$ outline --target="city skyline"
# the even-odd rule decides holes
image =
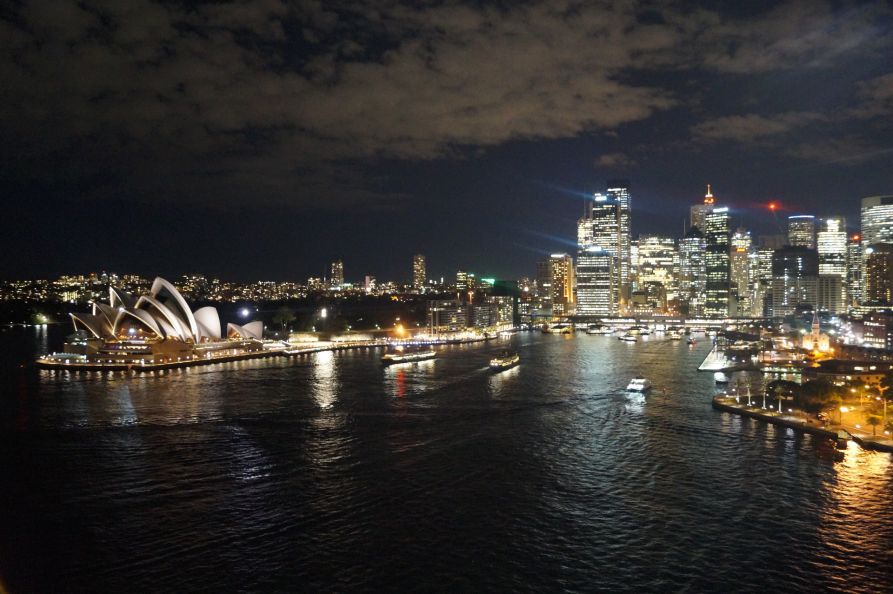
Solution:
[[[279,2],[185,6],[147,2],[60,6],[29,0],[0,13],[2,93],[0,186],[10,221],[0,249],[30,256],[3,260],[0,278],[101,268],[173,275],[194,270],[235,278],[311,277],[335,256],[389,278],[404,270],[393,254],[426,253],[434,276],[472,265],[503,277],[524,275],[531,256],[558,251],[581,210],[582,197],[600,189],[605,179],[631,179],[635,233],[680,234],[690,206],[707,182],[732,210],[732,224],[764,233],[773,227],[762,206],[776,200],[791,213],[838,214],[854,220],[861,197],[889,194],[893,183],[889,129],[893,75],[886,60],[891,44],[891,9],[883,4],[721,3],[688,10],[675,5],[583,6],[536,2],[510,8],[458,3],[424,7],[360,3],[302,6]],[[190,254],[184,270],[171,269],[171,254]],[[816,205],[842,205],[833,212],[812,212]]]

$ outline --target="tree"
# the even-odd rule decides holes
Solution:
[[[793,388],[794,398],[797,407],[805,411],[814,413],[828,408],[835,407],[840,400],[839,389],[826,379],[815,379]]]
[[[285,330],[287,325],[293,322],[296,318],[294,312],[286,306],[281,306],[276,312],[273,317],[273,322],[276,324],[280,324],[283,330]]]
[[[876,435],[876,430],[878,426],[883,422],[880,417],[876,415],[869,415],[866,421],[868,424],[872,426],[873,430],[873,435]]]

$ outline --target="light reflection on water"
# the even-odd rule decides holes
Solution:
[[[656,336],[633,344],[602,336],[552,336],[532,333],[493,343],[443,347],[435,360],[384,367],[378,350],[327,352],[284,360],[256,360],[151,374],[59,374],[13,369],[5,378],[0,455],[8,485],[0,494],[0,570],[18,590],[101,589],[292,589],[297,582],[309,590],[403,590],[449,588],[455,590],[573,590],[718,591],[842,589],[873,592],[889,590],[889,543],[893,541],[893,471],[889,455],[865,452],[852,444],[840,462],[827,442],[711,409],[709,400],[718,390],[711,375],[693,372],[710,347],[706,340],[694,348]],[[505,347],[520,352],[521,365],[493,374],[486,363]],[[644,396],[624,391],[630,377],[649,376],[656,388]],[[764,379],[755,374],[733,374],[732,382],[750,382],[755,397]]]

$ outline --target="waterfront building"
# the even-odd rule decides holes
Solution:
[[[893,305],[893,243],[876,243],[866,247],[864,258],[865,264],[864,275],[865,273],[864,284],[865,290],[862,303],[876,305]]]
[[[343,263],[341,260],[337,260],[331,263],[330,280],[330,287],[335,290],[340,290],[344,284],[344,274]]]
[[[712,193],[711,185],[707,183],[707,190],[702,203],[696,204],[690,207],[690,226],[697,228],[702,234],[706,232],[706,216],[713,210],[715,203],[715,199]]]
[[[426,259],[424,255],[420,254],[413,255],[412,266],[412,285],[414,290],[419,293],[423,293],[425,290],[427,282],[426,269]]]
[[[257,320],[244,325],[228,324],[224,336],[217,310],[213,307],[204,307],[193,312],[175,286],[159,276],[154,281],[149,292],[140,296],[130,294],[113,286],[109,288],[109,304],[94,301],[91,313],[70,313],[76,335],[66,343],[65,350],[67,354],[83,356],[86,363],[139,365],[183,362],[198,359],[209,359],[224,355],[238,355],[262,350],[263,323]]]
[[[445,332],[453,332],[464,330],[468,327],[468,308],[466,303],[459,299],[450,299],[446,300],[430,300],[426,302],[427,308],[427,324],[430,333],[435,334]]]
[[[732,235],[731,239],[730,262],[730,275],[731,285],[737,307],[737,315],[749,315],[751,308],[751,273],[750,269],[751,261],[752,238],[750,232],[740,227]]]
[[[692,226],[679,243],[679,295],[684,308],[690,317],[701,317],[704,313],[704,309],[706,290],[706,268],[705,257],[706,241],[701,230],[696,226]]]
[[[794,314],[798,307],[803,308],[815,309],[817,304],[818,264],[818,255],[816,251],[802,246],[788,246],[774,251],[772,262],[772,291],[770,316],[779,317]]]
[[[574,304],[575,300],[574,291],[574,267],[573,258],[567,254],[552,254],[550,258],[551,280],[551,293],[552,311],[554,316],[570,315],[574,313]]]
[[[816,249],[815,240],[816,234],[815,221],[815,217],[811,215],[794,215],[788,217],[788,245],[792,246],[805,247],[809,249]]]
[[[707,215],[705,223],[706,231],[705,263],[706,279],[704,316],[714,318],[721,318],[729,315],[730,298],[730,220],[728,207],[714,207],[712,211]]]
[[[621,294],[621,299],[626,300],[630,294],[631,254],[631,199],[630,184],[628,180],[608,180],[606,194],[608,198],[615,201],[619,210],[619,243],[617,256],[619,264],[619,275]]]
[[[597,246],[590,246],[580,250],[577,257],[576,268],[577,296],[576,311],[577,315],[586,316],[600,315],[605,316],[618,315],[620,305],[620,293],[617,257],[608,251]]]

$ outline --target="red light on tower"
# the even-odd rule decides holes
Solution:
[[[857,235],[853,235],[852,240],[854,241],[858,241],[861,239],[860,235],[856,234]]]
[[[778,206],[776,202],[770,202],[768,206],[769,210],[774,212],[775,211],[777,210]]]

